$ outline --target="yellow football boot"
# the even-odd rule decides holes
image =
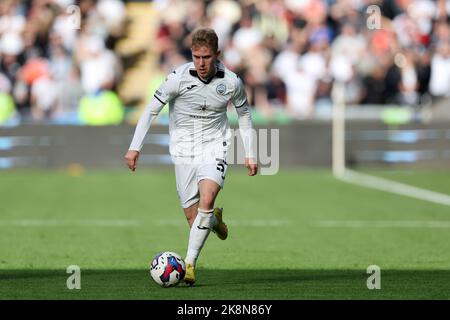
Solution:
[[[218,221],[218,224],[213,228],[213,232],[217,235],[219,239],[224,240],[227,238],[228,234],[228,229],[227,225],[223,222],[222,217],[223,208],[214,208],[214,212],[213,212]]]
[[[186,264],[186,270],[184,278],[184,282],[189,285],[192,286],[195,282],[195,270],[194,266],[190,264]]]

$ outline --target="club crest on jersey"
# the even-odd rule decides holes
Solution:
[[[226,91],[226,87],[225,84],[221,83],[219,84],[218,84],[216,88],[216,92],[221,95],[224,95]]]

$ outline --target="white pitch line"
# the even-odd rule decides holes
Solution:
[[[94,220],[73,220],[51,219],[2,219],[0,222],[0,227],[135,227],[140,225],[139,221],[133,220],[96,219]]]
[[[429,190],[416,187],[409,185],[386,179],[361,173],[356,172],[352,170],[346,169],[342,175],[336,175],[336,178],[346,182],[364,186],[413,198],[427,201],[443,205],[450,206],[450,196],[445,194],[440,193]]]
[[[314,227],[327,228],[445,228],[450,228],[450,221],[446,220],[442,221],[434,221],[404,220],[397,220],[393,221],[385,220],[378,220],[372,221],[366,220],[362,221],[356,220],[326,220],[322,221],[317,221],[312,224]]]
[[[289,220],[267,219],[268,220],[263,219],[247,220],[230,220],[226,219],[226,224],[230,226],[241,227],[281,227],[287,226],[291,223]],[[183,219],[178,219],[156,220],[155,223],[159,226],[184,226],[188,223]]]
[[[178,219],[170,219],[145,221],[129,220],[112,220],[108,219],[76,220],[50,219],[0,219],[0,227],[135,227],[150,224],[154,224],[160,226],[187,226],[186,220],[181,217]],[[242,227],[281,227],[290,225],[290,221],[286,220],[268,219],[269,220],[258,219],[253,220],[227,220],[226,223],[231,226]]]

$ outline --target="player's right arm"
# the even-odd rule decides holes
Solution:
[[[175,71],[168,76],[163,84],[156,91],[154,96],[146,107],[137,124],[133,138],[129,148],[124,158],[126,163],[130,170],[135,171],[140,152],[143,146],[144,139],[153,121],[158,115],[166,103],[175,98],[178,92],[179,84],[179,78]]]

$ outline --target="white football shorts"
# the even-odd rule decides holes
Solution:
[[[193,158],[188,160],[177,157],[172,157],[175,166],[176,184],[178,194],[182,208],[188,208],[200,200],[199,186],[198,185],[201,180],[206,179],[214,181],[223,189],[226,172],[228,165],[225,159],[215,158],[208,161],[201,161],[198,159]]]

